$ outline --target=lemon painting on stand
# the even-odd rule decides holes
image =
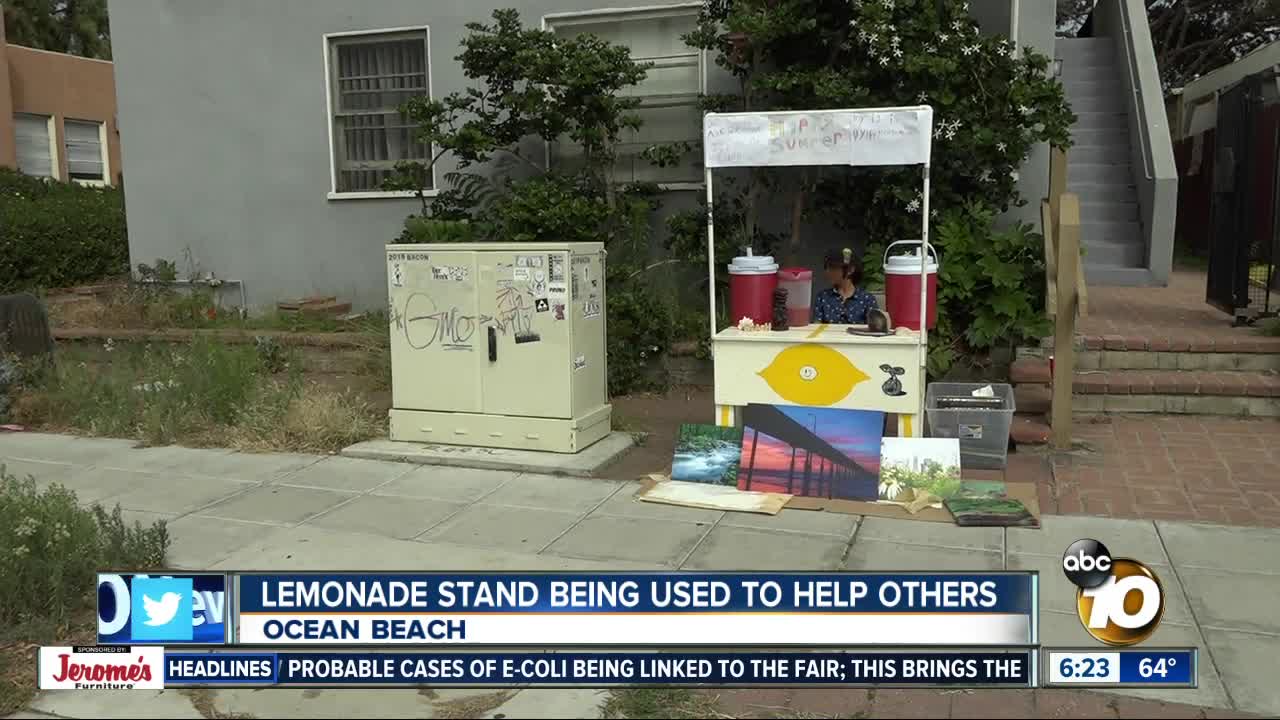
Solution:
[[[788,347],[777,354],[769,365],[757,373],[779,397],[792,404],[808,406],[830,406],[840,402],[850,394],[856,385],[870,378],[843,354],[828,346],[817,344],[801,344]]]

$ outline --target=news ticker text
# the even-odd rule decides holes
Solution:
[[[706,651],[578,651],[532,652],[526,651],[360,650],[338,649],[272,651],[250,650],[167,650],[158,646],[41,648],[38,683],[42,689],[156,689],[166,687],[408,687],[421,685],[496,688],[529,686],[550,687],[669,686],[706,687],[971,687],[994,688],[1077,687],[1196,687],[1198,658],[1195,648],[1051,649],[880,649],[792,651],[764,650]]]

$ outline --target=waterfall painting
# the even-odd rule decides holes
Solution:
[[[884,417],[883,412],[832,408],[750,404],[743,411],[744,430],[740,465],[737,476],[739,490],[778,492],[801,496],[873,501],[878,497],[878,481],[880,469],[880,443],[883,435]]]
[[[730,486],[736,485],[743,430],[737,427],[723,427],[705,424],[682,424],[679,430],[673,456],[671,480]]]

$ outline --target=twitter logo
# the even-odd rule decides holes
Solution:
[[[193,612],[192,608],[193,584],[191,578],[148,578],[134,577],[131,589],[131,625],[132,635],[135,640],[155,642],[178,641],[191,641],[193,634]]]

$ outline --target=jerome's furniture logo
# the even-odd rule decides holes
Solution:
[[[98,689],[107,690],[130,689],[164,689],[163,667],[164,651],[163,647],[122,647],[90,646],[86,647],[42,647],[39,654],[38,685],[41,690],[64,689]]]
[[[1128,558],[1113,558],[1107,547],[1095,539],[1080,539],[1071,544],[1063,555],[1063,571],[1069,581],[1077,587],[1077,614],[1084,628],[1094,638],[1108,645],[1125,646],[1137,644],[1150,637],[1159,625],[1164,609],[1163,588],[1156,574],[1144,563]]]

